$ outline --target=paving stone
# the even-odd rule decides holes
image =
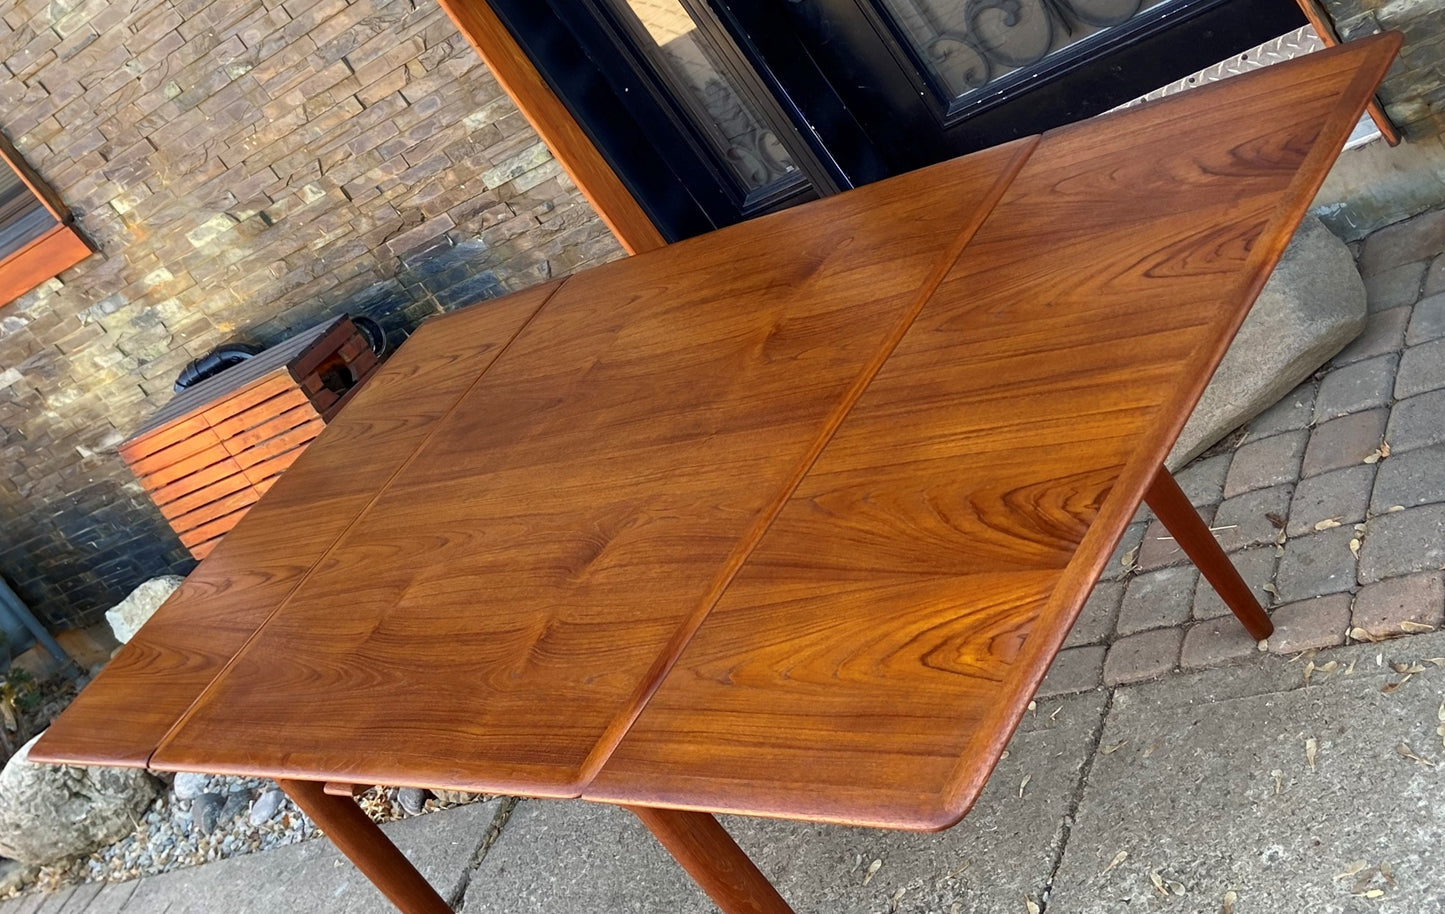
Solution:
[[[1355,413],[1321,423],[1312,432],[1302,465],[1302,475],[1308,477],[1331,470],[1362,464],[1365,458],[1378,449],[1384,436],[1389,414],[1389,409],[1380,408]]]
[[[1249,441],[1236,451],[1229,469],[1224,489],[1225,498],[1230,498],[1241,493],[1293,481],[1298,478],[1302,459],[1310,434],[1304,430],[1298,430],[1258,440]]]
[[[1362,276],[1371,277],[1401,265],[1422,261],[1440,252],[1441,239],[1445,237],[1445,209],[1436,209],[1378,230],[1366,238],[1359,260],[1359,269]]]
[[[1187,564],[1142,573],[1129,580],[1123,596],[1115,632],[1120,635],[1127,635],[1150,629],[1181,624],[1189,619],[1198,572],[1192,566]]]
[[[1106,697],[1101,691],[1040,701],[1037,714],[1027,714],[973,810],[954,828],[931,834],[728,816],[719,821],[796,910],[849,914],[943,914],[954,908],[979,914],[1019,914],[1026,896],[1038,903],[1062,847],[1065,821],[1101,727]],[[605,914],[627,912],[715,914],[716,908],[634,817],[619,808],[576,801],[522,801],[473,876],[461,907],[468,914]]]
[[[1359,464],[1305,479],[1296,486],[1290,508],[1286,531],[1289,537],[1304,536],[1316,531],[1316,524],[1333,521],[1341,525],[1351,525],[1365,520],[1376,472],[1375,465]]]
[[[1434,504],[1376,516],[1368,521],[1361,551],[1359,582],[1366,584],[1419,571],[1435,571],[1445,567],[1445,504]]]
[[[1313,422],[1316,382],[1309,380],[1288,393],[1276,403],[1247,424],[1251,438],[1265,438],[1284,432],[1308,427]]]
[[[1445,291],[1422,298],[1414,307],[1412,317],[1406,333],[1405,342],[1410,346],[1445,336]]]
[[[1393,395],[1398,399],[1407,398],[1416,394],[1445,387],[1445,337],[1408,348],[1402,355]]]
[[[1395,637],[1407,633],[1401,625],[1409,623],[1439,627],[1445,618],[1445,582],[1439,572],[1428,572],[1389,579],[1365,586],[1355,595],[1352,623],[1377,638]]]
[[[1227,553],[1246,547],[1276,542],[1286,522],[1293,493],[1293,485],[1284,484],[1257,490],[1230,498],[1221,504],[1215,514],[1211,526],[1217,540]]]
[[[1061,650],[1055,658],[1036,695],[1037,699],[1051,698],[1090,690],[1100,686],[1106,650],[1105,645],[1099,644]]]
[[[1238,914],[1265,912],[1423,914],[1440,909],[1439,846],[1445,823],[1438,770],[1404,759],[1395,750],[1402,741],[1423,757],[1441,758],[1434,717],[1445,685],[1445,672],[1431,668],[1389,694],[1380,687],[1401,677],[1373,663],[1379,644],[1324,650],[1315,662],[1335,661],[1340,672],[1314,675],[1304,688],[1302,664],[1279,656],[1224,669],[1185,674],[1117,691],[1099,744],[1118,750],[1096,755],[1053,886],[1048,911],[1075,914],[1163,911],[1219,914],[1225,892],[1236,892]],[[1377,873],[1367,883],[1386,894],[1369,900],[1352,896],[1353,883],[1337,875],[1361,860],[1392,863],[1394,886]],[[1442,640],[1424,635],[1397,644],[1410,649],[1400,660],[1442,654]],[[1165,883],[1181,882],[1185,896],[1162,898],[1150,881],[1155,871]],[[1315,765],[1306,761],[1307,740],[1316,740]],[[1121,849],[1128,857],[1111,869],[1110,864]],[[1354,676],[1341,671],[1357,661]]]
[[[1445,501],[1445,445],[1435,445],[1395,454],[1380,462],[1371,500],[1371,512],[1381,515],[1394,506],[1416,507],[1421,505]]]
[[[1121,581],[1100,581],[1095,586],[1080,612],[1079,616],[1064,643],[1065,648],[1102,642],[1111,635],[1126,585]]]
[[[1223,488],[1231,461],[1231,454],[1221,454],[1214,456],[1195,460],[1174,474],[1175,479],[1191,504],[1197,507],[1216,505],[1223,500]]]
[[[380,892],[337,851],[329,840],[316,840],[140,879],[122,909],[127,914],[210,914],[222,909],[230,914],[322,914],[384,914],[395,911]],[[460,892],[466,884],[470,861],[493,821],[500,801],[496,799],[394,822],[382,829],[444,898]]]
[[[1188,562],[1188,558],[1161,522],[1156,519],[1149,523],[1143,534],[1137,559],[1138,568],[1142,571],[1148,571],[1156,568]],[[1214,507],[1206,506],[1198,509],[1201,520],[1207,524],[1211,522],[1215,512]]]
[[[1268,608],[1273,596],[1264,587],[1272,582],[1276,564],[1276,548],[1271,545],[1239,551],[1230,555],[1229,559],[1261,604]],[[1192,615],[1195,620],[1208,620],[1232,613],[1207,580],[1201,576],[1196,588]]]
[[[1199,669],[1219,665],[1256,654],[1258,650],[1258,643],[1243,627],[1237,618],[1233,614],[1197,623],[1190,627],[1184,638],[1180,664],[1183,669]]]
[[[1422,282],[1426,273],[1427,262],[1423,260],[1403,264],[1364,278],[1368,307],[1371,312],[1379,312],[1414,304],[1420,296]]]
[[[1399,355],[1389,354],[1368,359],[1348,365],[1332,369],[1321,381],[1315,407],[1317,424],[1339,416],[1390,404]]]
[[[1356,559],[1348,544],[1355,536],[1354,526],[1345,526],[1288,540],[1279,562],[1276,578],[1279,599],[1285,603],[1352,589],[1356,582]]]
[[[1270,651],[1280,654],[1294,654],[1304,650],[1321,649],[1343,644],[1350,624],[1351,596],[1347,593],[1338,593],[1281,605],[1270,611],[1275,630],[1267,640]]]
[[[1395,404],[1391,410],[1385,438],[1394,453],[1438,443],[1445,443],[1445,390],[1438,390],[1401,400]]]
[[[1176,627],[1143,632],[1119,639],[1109,647],[1104,667],[1104,681],[1106,685],[1135,682],[1160,676],[1175,668],[1178,659],[1182,634]]]
[[[1333,365],[1345,365],[1371,357],[1399,351],[1403,347],[1405,331],[1412,313],[1410,307],[1399,307],[1372,314],[1367,320],[1364,332],[1331,360]]]
[[[1445,292],[1445,254],[1435,256],[1425,277],[1422,293],[1422,298],[1440,292]]]
[[[1126,529],[1100,576],[1104,580],[1116,580],[1128,574],[1131,566],[1124,565],[1123,559],[1132,552],[1136,562],[1148,524],[1141,522],[1129,525]]]

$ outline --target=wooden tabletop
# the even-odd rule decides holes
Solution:
[[[951,825],[971,806],[1141,497],[1399,44],[1390,36],[1370,39],[828,198],[429,322],[416,333],[34,747],[34,759],[305,779],[443,787],[917,828]]]

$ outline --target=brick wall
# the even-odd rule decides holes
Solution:
[[[90,621],[147,576],[190,567],[183,551],[115,455],[115,446],[168,396],[183,364],[223,342],[241,339],[266,345],[338,311],[375,316],[398,338],[427,316],[619,256],[615,243],[445,16],[428,0],[6,0],[0,20],[0,127],[65,201],[100,253],[0,312],[0,573],[54,628]]]
[[[1333,20],[1341,37],[1346,40],[1384,30],[1397,30],[1403,33],[1405,40],[1401,53],[1379,90],[1379,96],[1390,118],[1410,141],[1445,136],[1445,0],[1323,0],[1323,5]]]

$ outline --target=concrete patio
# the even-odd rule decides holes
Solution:
[[[1179,479],[1273,614],[1279,632],[1262,648],[1248,637],[1144,512],[1131,529],[977,807],[960,825],[941,834],[923,835],[737,819],[724,823],[799,912],[1099,912],[1128,910],[1374,912],[1445,912],[1445,878],[1436,862],[1445,828],[1445,632],[1436,631],[1445,613],[1445,213],[1443,208],[1376,232],[1358,250],[1371,312],[1365,333],[1322,371],[1235,437],[1185,468]],[[584,804],[496,799],[393,824],[387,830],[458,911],[475,912],[703,912],[715,909],[637,822],[620,810]],[[385,912],[393,909],[325,842],[312,842],[126,883],[84,886],[5,902],[0,914],[183,914],[187,912]]]

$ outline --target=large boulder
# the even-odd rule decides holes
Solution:
[[[105,613],[106,617],[118,641],[126,643],[183,582],[184,577],[168,575],[150,579],[137,587],[121,602]]]
[[[1366,319],[1365,288],[1349,249],[1313,215],[1308,215],[1294,236],[1184,428],[1165,464],[1172,472],[1282,398],[1363,331]]]
[[[0,855],[33,865],[41,865],[92,852],[130,834],[157,793],[156,780],[142,770],[97,767],[89,768],[35,764],[28,761],[28,752],[38,736],[21,747],[0,772]]]

